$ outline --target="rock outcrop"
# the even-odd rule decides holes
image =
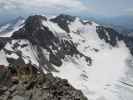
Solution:
[[[67,80],[58,78],[53,76],[53,75],[49,73],[50,74],[44,74],[43,72],[36,70],[36,72],[35,73],[35,69],[32,65],[31,69],[32,67],[31,71],[34,71],[33,77],[28,80],[28,81],[17,78],[13,78],[13,77],[18,77],[16,73],[16,76],[13,74],[18,71],[16,70],[18,69],[11,69],[7,67],[1,66],[0,71],[0,100],[88,100],[84,96],[81,91],[75,89],[69,84]],[[22,65],[21,68],[22,69],[24,69]]]

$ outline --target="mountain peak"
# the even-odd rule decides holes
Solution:
[[[20,20],[21,18],[21,20],[26,19],[24,17],[20,16],[19,15],[16,19]]]
[[[55,18],[60,18],[65,19],[70,21],[74,21],[76,17],[74,16],[69,15],[65,14],[61,14]]]
[[[68,25],[71,21],[72,23],[76,18],[76,17],[68,15],[62,14],[60,14],[60,15],[50,20],[56,23],[63,29],[67,32],[71,32],[70,31],[68,27]]]
[[[47,18],[43,16],[39,15],[35,15],[33,16],[29,16],[25,22],[25,29],[29,32],[31,32],[36,29],[41,27],[42,25],[42,20],[47,20]]]

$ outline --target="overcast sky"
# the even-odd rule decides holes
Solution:
[[[63,13],[71,14],[76,15],[86,16],[90,14],[95,15],[105,16],[109,17],[112,16],[129,15],[133,15],[133,0],[0,0],[0,19],[5,18],[10,18],[16,16],[25,16],[33,14],[37,14],[52,15]]]

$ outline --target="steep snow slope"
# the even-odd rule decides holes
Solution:
[[[30,16],[22,26],[16,25],[19,29],[9,36],[12,36],[1,51],[0,56],[3,59],[0,59],[0,64],[8,65],[10,63],[20,64],[23,63],[30,63],[43,69],[45,73],[50,72],[54,75],[68,80],[71,85],[78,89],[82,90],[82,91],[88,98],[88,100],[133,100],[133,66],[132,62],[133,62],[131,53],[132,51],[132,40],[127,37],[120,36],[118,33],[112,30],[105,27],[101,27],[101,26],[94,22],[84,21],[80,20],[78,17],[74,17],[66,15],[62,15],[52,18],[47,18],[43,16],[39,16]],[[1,34],[0,37],[4,37]]]
[[[67,33],[56,24],[58,23],[54,23],[49,20],[51,19],[47,20],[42,21],[42,22],[44,26],[49,28],[55,35],[56,36],[62,38],[67,36]]]

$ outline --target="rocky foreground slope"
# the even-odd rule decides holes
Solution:
[[[75,89],[69,84],[67,80],[58,78],[57,77],[53,77],[53,75],[49,73],[50,74],[44,74],[44,73],[40,71],[40,73],[34,66],[28,65],[26,65],[27,67],[23,67],[26,66],[25,65],[21,66],[21,74],[17,72],[18,68],[5,68],[5,66],[0,66],[1,67],[0,72],[0,100],[87,100],[87,98],[83,95],[81,91]],[[33,72],[31,77],[28,77],[30,72],[31,71]],[[22,74],[26,72],[27,70],[28,72],[29,73],[24,74]],[[29,71],[28,68],[31,67],[31,70]],[[16,75],[19,74],[20,74],[20,76]],[[23,75],[23,79],[22,77]],[[25,79],[24,77],[25,75]]]

